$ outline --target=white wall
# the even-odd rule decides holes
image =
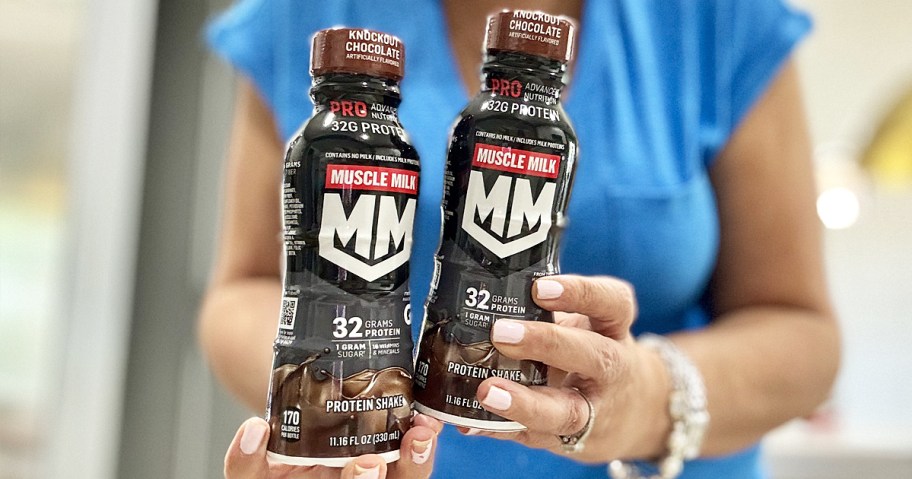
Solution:
[[[48,451],[43,451],[46,477],[107,479],[115,477],[121,430],[121,419],[132,306],[147,133],[153,47],[157,2],[153,0],[92,0],[88,2],[86,37],[75,92],[69,177],[69,218],[66,246],[68,287],[65,292],[64,318],[59,318],[65,339],[61,341],[59,398],[52,407],[56,417]]]
[[[810,11],[815,20],[815,31],[798,52],[812,134],[817,148],[818,167],[823,186],[847,185],[857,192],[862,206],[857,224],[845,230],[827,230],[825,250],[832,296],[842,323],[844,350],[842,371],[826,414],[809,424],[793,424],[778,432],[767,442],[775,478],[912,477],[912,342],[912,186],[889,189],[872,183],[851,164],[865,146],[881,118],[906,90],[912,88],[912,0],[793,0],[795,4]]]
[[[799,65],[802,71],[806,102],[810,114],[812,136],[817,143],[840,142],[865,143],[878,118],[905,89],[912,88],[912,0],[792,0],[793,4],[810,12],[814,20],[814,31],[798,51]]]

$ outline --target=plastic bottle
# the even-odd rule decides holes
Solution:
[[[409,428],[412,398],[412,350],[408,282],[412,231],[418,193],[419,159],[396,115],[400,100],[399,84],[404,72],[404,48],[399,38],[371,30],[339,28],[316,33],[311,58],[313,114],[290,143],[284,162],[283,197],[285,266],[284,288],[266,416],[272,428],[267,452],[274,461],[300,465],[344,466],[350,458],[369,453],[380,454],[387,462],[398,460],[401,437]]]
[[[538,307],[530,296],[534,278],[558,273],[557,253],[577,157],[577,138],[559,102],[567,65],[571,58],[575,26],[569,19],[531,11],[504,11],[489,17],[485,43],[487,55],[483,66],[484,88],[462,112],[451,134],[446,166],[442,237],[416,359],[415,394],[418,411],[452,424],[488,430],[521,430],[523,426],[484,410],[476,399],[478,384],[495,374],[528,386],[546,383],[546,368],[541,363],[516,360],[500,355],[490,342],[491,325],[499,319],[553,322],[552,314]]]

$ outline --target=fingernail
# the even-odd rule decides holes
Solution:
[[[492,328],[491,338],[494,342],[498,342],[512,344],[518,343],[523,339],[525,327],[517,321],[505,320],[496,320]]]
[[[465,435],[478,435],[481,431],[480,429],[474,428],[467,428],[464,432]]]
[[[380,468],[379,464],[373,466],[369,468],[363,467],[356,464],[354,468],[354,479],[379,479]]]
[[[258,421],[245,425],[240,442],[240,448],[242,452],[247,455],[250,455],[256,452],[267,432],[267,425]]]
[[[424,441],[413,441],[411,449],[411,456],[414,463],[420,465],[426,463],[431,454],[431,444],[433,439],[429,439]]]
[[[486,396],[482,402],[487,407],[498,410],[508,410],[513,400],[508,392],[495,386],[491,386]]]
[[[536,294],[538,299],[555,299],[560,297],[565,289],[562,284],[556,281],[545,279],[540,279],[535,282],[536,288]]]

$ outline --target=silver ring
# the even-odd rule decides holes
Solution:
[[[589,416],[587,421],[581,430],[576,433],[569,435],[557,435],[561,443],[561,449],[563,453],[573,454],[581,452],[585,446],[585,440],[591,432],[595,417],[595,410],[594,406],[587,396],[576,387],[572,387],[587,403],[589,410]]]

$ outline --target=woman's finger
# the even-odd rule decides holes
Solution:
[[[423,423],[434,421],[442,428],[442,424],[424,415],[418,415],[413,422],[413,426],[403,437],[401,442],[400,459],[395,463],[390,465],[389,479],[427,479],[432,472],[436,446],[436,438],[439,431]]]
[[[432,429],[436,435],[442,432],[444,426],[442,422],[424,414],[416,413],[412,419],[412,426],[423,426]]]
[[[381,456],[374,454],[370,454],[357,457],[348,463],[342,470],[341,475],[341,479],[383,479],[387,477],[387,465],[385,461]]]
[[[554,315],[554,323],[563,326],[592,331],[592,329],[589,318],[587,316],[577,313],[556,312]]]
[[[269,429],[268,423],[263,419],[255,417],[249,419],[243,423],[237,432],[226,454],[224,462],[224,474],[227,479],[268,479],[269,467],[266,458],[266,445]]]
[[[511,358],[535,360],[568,372],[573,372],[599,383],[611,383],[622,373],[626,371],[627,363],[623,360],[619,344],[615,341],[590,331],[548,323],[540,322],[500,319],[494,322],[491,332],[491,340],[499,352]]]
[[[501,378],[488,378],[478,388],[477,397],[483,407],[487,410],[526,426],[530,432],[545,433],[550,436],[574,434],[583,429],[590,418],[589,403],[582,397],[581,393],[570,388],[557,388],[542,386],[527,387]],[[549,444],[545,447],[553,447],[555,444]]]
[[[540,278],[533,283],[533,297],[536,303],[548,310],[582,314],[589,317],[592,330],[608,337],[618,340],[629,339],[629,330],[637,312],[636,300],[633,288],[629,283],[613,277],[587,277],[571,275],[557,275]]]
[[[540,449],[548,449],[552,450],[560,445],[558,437],[555,435],[526,430],[511,432],[487,431],[471,428],[458,427],[457,429],[462,433],[469,436],[481,436],[494,438],[500,440],[509,441],[519,443],[531,448]]]
[[[514,432],[498,432],[459,428],[463,434],[478,435],[516,442],[532,448],[546,449],[559,454],[564,454],[559,436],[579,433],[586,425],[590,416],[589,405],[579,392],[569,388],[555,388],[540,386],[527,387],[499,378],[489,378],[479,388],[478,397],[485,409],[525,425],[527,429]],[[604,457],[596,452],[587,451],[572,455],[575,460],[587,463],[604,462]]]

